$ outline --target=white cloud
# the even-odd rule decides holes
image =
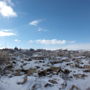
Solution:
[[[36,31],[41,32],[46,32],[49,31],[43,28],[39,27],[38,27],[38,30]]]
[[[33,45],[34,44],[36,44],[49,45],[45,47],[46,46],[41,47],[44,49],[54,50],[58,49],[62,49],[75,50],[90,50],[90,43],[77,43],[74,41],[61,40],[53,39],[49,40],[43,39],[39,39],[41,40],[30,40],[29,43]],[[54,45],[56,46],[53,46]],[[59,45],[59,46],[58,47],[58,45]]]
[[[63,47],[61,48],[63,49],[76,50],[90,50],[90,43],[77,43],[73,44],[70,44]]]
[[[4,17],[13,17],[17,16],[17,14],[10,5],[6,4],[8,3],[4,1],[0,1],[0,15],[2,15]]]
[[[17,39],[13,40],[18,43],[22,41],[18,39]]]
[[[48,40],[42,39],[44,40],[36,40],[36,42],[40,44],[51,45],[49,44],[54,45],[57,44],[55,45],[60,44],[66,44],[66,40],[55,40],[57,39]]]
[[[43,30],[40,26],[37,31],[40,32],[44,31]]]
[[[30,22],[29,25],[36,26],[38,26],[39,23],[43,21],[41,20],[34,20]]]
[[[49,40],[44,39],[40,40],[30,40],[29,43],[33,43],[46,45],[57,45],[66,44],[67,41],[65,40],[61,40],[53,39]]]
[[[7,30],[1,30],[0,33],[0,37],[12,36],[15,36],[16,34]]]
[[[32,43],[34,43],[34,40],[29,40],[30,45]]]
[[[76,41],[67,41],[67,43],[72,44],[76,43]]]

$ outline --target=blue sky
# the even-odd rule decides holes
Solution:
[[[90,49],[90,0],[0,0],[0,48],[2,48],[7,47],[12,48],[16,46],[20,48],[39,48],[56,49],[60,48],[65,49],[65,48],[70,49]]]

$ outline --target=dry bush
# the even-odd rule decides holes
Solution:
[[[0,51],[0,65],[3,64],[8,64],[10,60],[10,57],[8,52],[4,51]]]
[[[1,50],[0,53],[0,75],[4,75],[5,74],[5,70],[4,70],[6,66],[10,64],[10,57],[8,52],[6,51]]]
[[[87,51],[83,52],[83,54],[82,55],[90,58],[90,51]]]

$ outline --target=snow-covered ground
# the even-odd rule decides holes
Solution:
[[[90,59],[89,57],[81,56],[75,56],[71,57],[63,56],[56,56],[56,60],[55,58],[53,59],[47,58],[43,60],[36,60],[30,59],[30,56],[26,56],[26,55],[22,53],[21,52],[19,56],[19,52],[16,57],[16,51],[15,54],[12,54],[12,58],[13,58],[10,65],[12,66],[7,69],[3,69],[4,71],[8,73],[3,74],[0,78],[0,90],[90,90]]]

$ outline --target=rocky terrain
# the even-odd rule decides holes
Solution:
[[[53,50],[53,51],[41,49],[34,50],[34,49],[27,50],[15,48],[16,49],[1,49],[0,52],[0,90],[90,90],[90,51],[77,51],[59,50]]]

